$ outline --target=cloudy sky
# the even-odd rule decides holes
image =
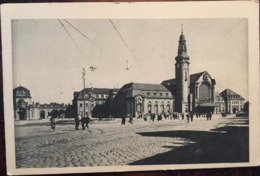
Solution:
[[[12,43],[13,65],[13,88],[21,85],[29,89],[34,102],[47,103],[51,102],[66,103],[71,103],[74,91],[78,91],[83,88],[82,75],[82,68],[86,67],[86,87],[90,87],[91,82],[94,87],[105,88],[120,87],[129,82],[148,83],[160,84],[163,80],[170,79],[175,77],[175,70],[174,65],[177,52],[178,42],[181,31],[181,24],[183,24],[183,28],[187,43],[188,54],[190,57],[190,72],[191,74],[203,71],[208,71],[211,76],[216,80],[216,91],[220,92],[227,88],[231,89],[241,95],[247,100],[248,98],[248,31],[246,19],[138,19],[123,20],[121,19],[103,19],[97,20],[85,19],[77,20],[73,19],[49,20],[12,20]],[[98,68],[93,72],[89,69],[90,65]],[[127,61],[129,69],[127,71]]]

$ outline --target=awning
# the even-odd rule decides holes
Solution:
[[[202,103],[204,104],[199,104],[199,107],[214,107],[218,106],[214,103]]]

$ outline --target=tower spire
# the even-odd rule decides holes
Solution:
[[[181,22],[181,34],[183,34],[183,24]]]

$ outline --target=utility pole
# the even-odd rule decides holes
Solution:
[[[82,76],[83,82],[83,97],[84,109],[84,113],[83,114],[85,118],[85,76],[86,72],[84,66],[83,68]]]

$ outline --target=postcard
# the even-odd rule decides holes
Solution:
[[[1,9],[3,60],[3,81],[7,168],[8,175],[110,172],[143,171],[177,169],[236,167],[256,166],[260,164],[259,142],[259,4],[251,1],[241,1],[239,2],[149,2],[127,3],[51,3],[29,4],[2,4]]]

